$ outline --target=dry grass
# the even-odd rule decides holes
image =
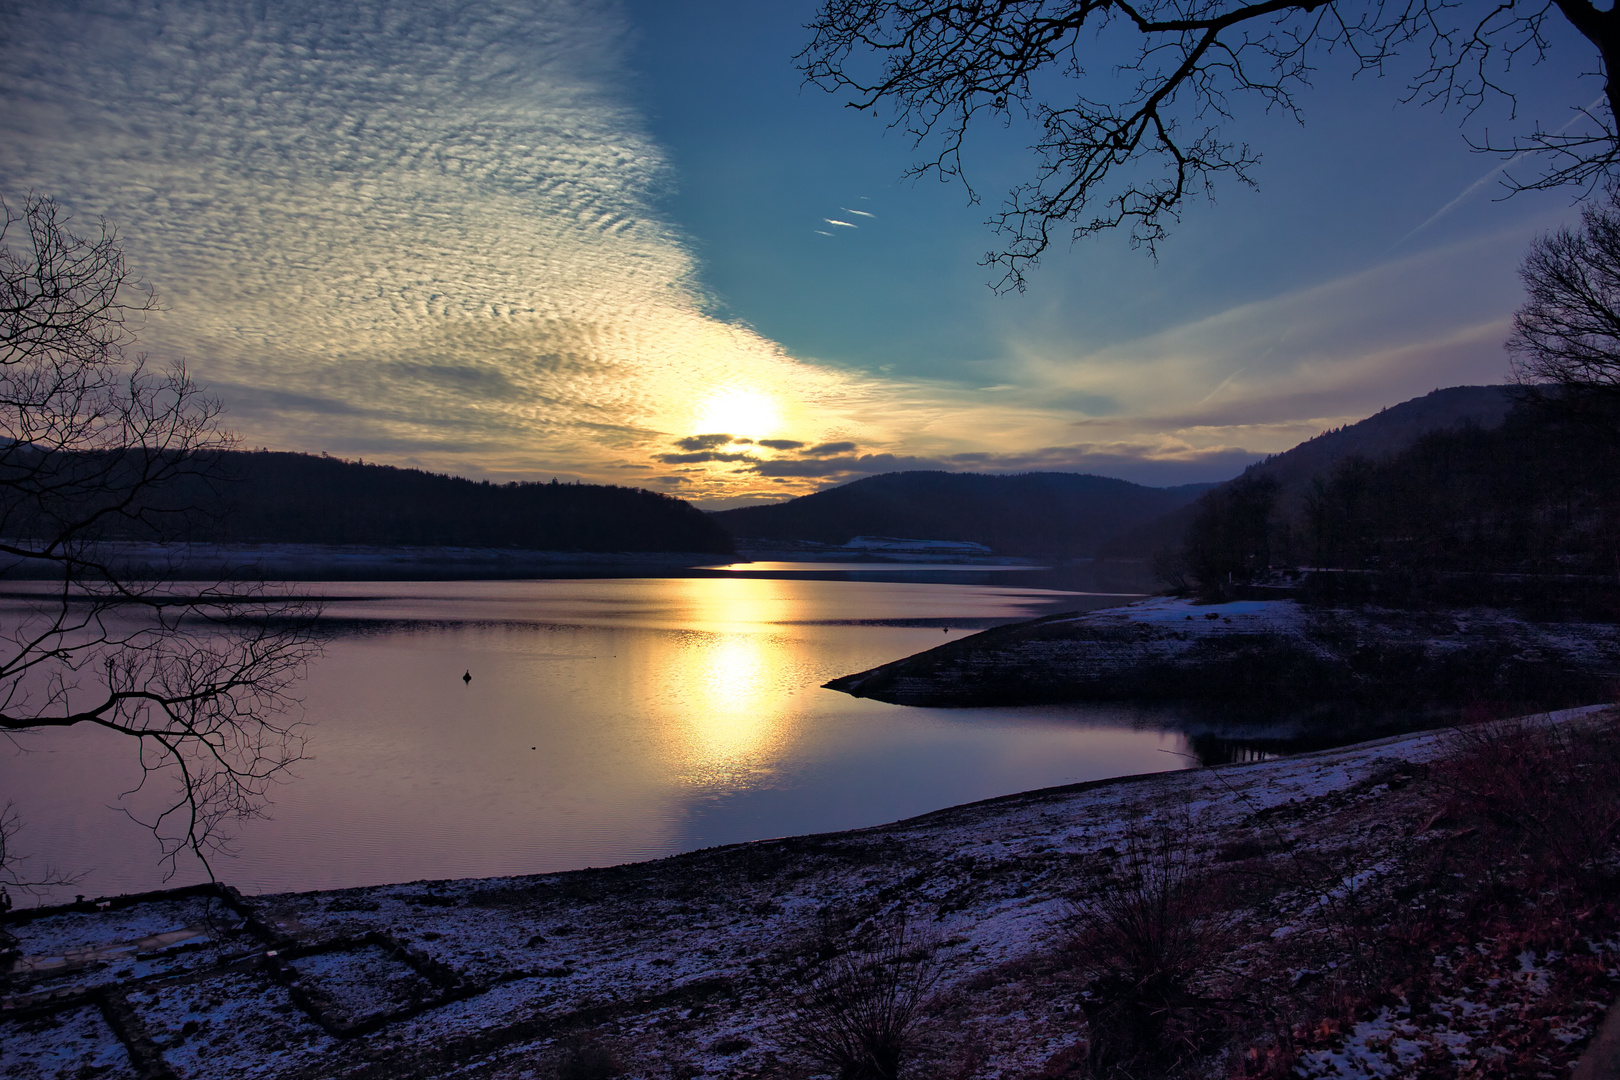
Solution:
[[[1585,722],[1553,725],[1526,719],[1483,722],[1456,730],[1451,739],[1451,753],[1436,771],[1436,779],[1449,798],[1439,811],[1442,816],[1463,816],[1502,847],[1502,854],[1527,855],[1543,873],[1558,876],[1599,874],[1620,830],[1620,717],[1611,714]]]
[[[621,1075],[622,1070],[616,1057],[608,1047],[595,1039],[585,1038],[566,1045],[555,1065],[554,1073],[556,1080],[613,1080]]]
[[[1323,980],[1315,994],[1300,996],[1289,1027],[1237,1054],[1231,1075],[1275,1079],[1297,1076],[1301,1062],[1342,1045],[1357,1021],[1383,1011],[1421,1043],[1423,1033],[1467,1029],[1458,1001],[1492,1016],[1480,1054],[1456,1056],[1438,1034],[1402,1075],[1432,1077],[1554,1076],[1569,1068],[1583,1031],[1588,1035],[1614,993],[1613,961],[1594,954],[1592,942],[1620,933],[1614,846],[1620,829],[1620,717],[1612,714],[1556,725],[1534,719],[1480,722],[1451,732],[1445,755],[1429,769],[1403,861],[1390,869],[1388,885],[1361,898],[1359,909],[1339,926],[1328,912],[1315,948],[1357,976]],[[1540,974],[1532,979],[1522,970],[1526,957],[1534,957]],[[1303,962],[1284,949],[1278,963]]]

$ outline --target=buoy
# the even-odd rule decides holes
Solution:
[[[472,677],[470,674],[470,669],[464,672],[463,679],[464,684],[470,683]]]

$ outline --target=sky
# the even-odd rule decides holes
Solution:
[[[880,115],[860,114],[803,80],[793,64],[815,4],[796,0],[363,0],[341,4],[176,0],[0,1],[0,192],[14,208],[29,191],[56,197],[84,230],[102,216],[117,225],[132,264],[163,304],[141,330],[141,347],[157,363],[180,362],[219,399],[241,444],[413,466],[494,480],[573,479],[650,487],[713,507],[779,499],[901,468],[1089,471],[1158,486],[1225,479],[1260,457],[1438,387],[1505,380],[1503,342],[1522,294],[1516,266],[1536,235],[1579,218],[1572,191],[1501,196],[1500,158],[1471,152],[1467,140],[1560,124],[1601,90],[1582,42],[1556,26],[1548,63],[1515,68],[1516,119],[1497,101],[1474,116],[1401,104],[1405,70],[1351,80],[1341,58],[1324,57],[1296,120],[1241,108],[1227,131],[1263,153],[1255,190],[1228,180],[1192,204],[1153,258],[1114,234],[1052,249],[1021,293],[996,294],[981,259],[996,239],[983,222],[1029,165],[1020,128],[985,130],[968,148],[976,205],[962,186],[902,177],[919,152]]]

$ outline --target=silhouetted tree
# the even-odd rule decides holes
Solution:
[[[300,754],[297,732],[278,718],[286,691],[314,649],[306,629],[309,612],[297,598],[257,586],[207,585],[183,588],[162,580],[130,580],[110,560],[106,540],[135,531],[155,538],[196,512],[195,495],[215,485],[219,452],[231,443],[217,423],[219,409],[178,366],[156,371],[129,353],[141,315],[153,307],[152,295],[135,281],[114,230],[104,222],[93,237],[76,236],[53,200],[30,195],[19,211],[0,201],[0,565],[0,577],[51,578],[38,586],[13,585],[0,608],[0,733],[92,725],[135,739],[146,775],[167,774],[177,783],[173,795],[145,822],[160,839],[168,864],[188,848],[204,861],[220,840],[223,821],[258,811],[269,782]],[[0,866],[0,881],[20,882]]]
[[[1419,56],[1421,68],[1408,84],[1406,99],[1460,106],[1469,114],[1492,95],[1512,101],[1509,80],[1547,54],[1549,24],[1567,20],[1596,50],[1599,69],[1607,78],[1620,54],[1620,19],[1584,0],[1460,4],[1437,0],[963,0],[823,0],[800,60],[807,79],[830,91],[848,91],[852,109],[895,108],[897,125],[930,149],[913,174],[963,179],[961,151],[969,128],[985,120],[1010,123],[1016,111],[1036,122],[1036,175],[1014,189],[992,223],[1007,239],[986,261],[1004,272],[997,288],[1017,288],[1055,236],[1065,231],[1075,238],[1122,225],[1151,249],[1188,195],[1206,189],[1223,172],[1247,184],[1258,156],[1248,145],[1225,140],[1219,127],[1244,101],[1297,115],[1296,93],[1308,84],[1314,54],[1338,48],[1364,70],[1382,71],[1402,48]],[[1539,154],[1546,171],[1512,186],[1537,189],[1613,176],[1619,158],[1614,121],[1620,100],[1611,80],[1602,106],[1574,131],[1535,129],[1515,143],[1481,149]]]
[[[1179,568],[1205,591],[1216,592],[1228,581],[1244,582],[1266,565],[1383,571],[1417,586],[1451,574],[1578,575],[1591,582],[1620,579],[1620,443],[1593,443],[1584,430],[1543,409],[1520,406],[1495,429],[1471,425],[1430,432],[1399,453],[1378,460],[1348,457],[1325,475],[1314,478],[1297,499],[1283,499],[1263,467],[1205,495],[1187,532]],[[1450,591],[1461,596],[1466,585],[1453,583]]]
[[[646,490],[612,485],[541,483],[494,484],[411,469],[351,462],[315,455],[261,451],[222,453],[219,465],[239,480],[214,501],[219,513],[195,520],[186,538],[200,540],[310,543],[456,546],[598,552],[635,551],[731,553],[732,539],[708,515],[680,499]]]
[[[1611,437],[1620,437],[1620,206],[1612,195],[1607,205],[1584,207],[1580,230],[1562,228],[1535,240],[1519,272],[1529,298],[1515,315],[1514,330],[1506,345],[1512,354],[1514,377],[1535,403],[1567,416],[1598,421]]]
[[[1183,556],[1184,565],[1196,583],[1205,591],[1217,591],[1229,583],[1248,583],[1265,572],[1271,566],[1275,507],[1280,485],[1270,476],[1249,472],[1201,497],[1197,512],[1188,529]]]
[[[1361,567],[1370,556],[1367,513],[1370,502],[1375,499],[1373,464],[1364,457],[1355,455],[1340,463],[1331,476],[1314,478],[1303,499],[1307,533],[1311,542],[1310,560],[1315,566]]]

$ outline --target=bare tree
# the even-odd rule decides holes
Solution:
[[[1514,379],[1533,401],[1568,415],[1597,420],[1618,436],[1620,416],[1620,205],[1612,197],[1607,206],[1584,207],[1580,230],[1562,228],[1535,240],[1519,272],[1529,298],[1515,315],[1514,330],[1506,345],[1513,357]]]
[[[1620,16],[1583,0],[1508,0],[1470,5],[1447,0],[884,0],[824,0],[799,59],[809,82],[849,95],[848,106],[861,110],[893,107],[898,125],[930,154],[910,172],[964,180],[962,152],[967,132],[977,124],[1029,117],[1036,127],[1034,178],[1014,188],[990,224],[1007,238],[985,261],[1002,272],[997,289],[1017,288],[1057,234],[1076,238],[1123,225],[1151,251],[1190,194],[1208,190],[1221,173],[1248,184],[1259,156],[1248,145],[1224,139],[1220,128],[1244,102],[1298,116],[1297,93],[1308,85],[1314,55],[1340,49],[1362,70],[1382,71],[1403,50],[1417,54],[1422,68],[1408,83],[1405,99],[1459,106],[1469,115],[1492,97],[1516,105],[1509,79],[1547,56],[1549,23],[1565,20],[1596,48],[1599,73],[1606,79],[1620,51]],[[1550,132],[1538,128],[1513,143],[1478,149],[1537,156],[1547,167],[1537,176],[1507,182],[1518,189],[1594,183],[1615,174],[1620,155],[1616,138],[1617,88],[1609,81],[1596,106],[1574,109],[1571,124]]]
[[[302,744],[296,726],[281,719],[290,689],[312,652],[311,609],[295,595],[255,583],[190,583],[124,574],[119,559],[121,540],[163,540],[209,506],[223,477],[220,453],[232,444],[218,424],[219,407],[177,366],[156,371],[130,350],[142,316],[155,305],[128,268],[116,231],[103,221],[94,237],[77,236],[53,200],[31,195],[19,210],[0,202],[0,578],[8,579],[0,600],[0,734],[91,724],[135,739],[145,784],[162,774],[175,788],[143,822],[157,835],[170,873],[179,854],[189,850],[203,862],[225,842],[224,822],[260,811],[269,783],[299,757]],[[13,847],[6,848],[0,883],[20,884]]]

